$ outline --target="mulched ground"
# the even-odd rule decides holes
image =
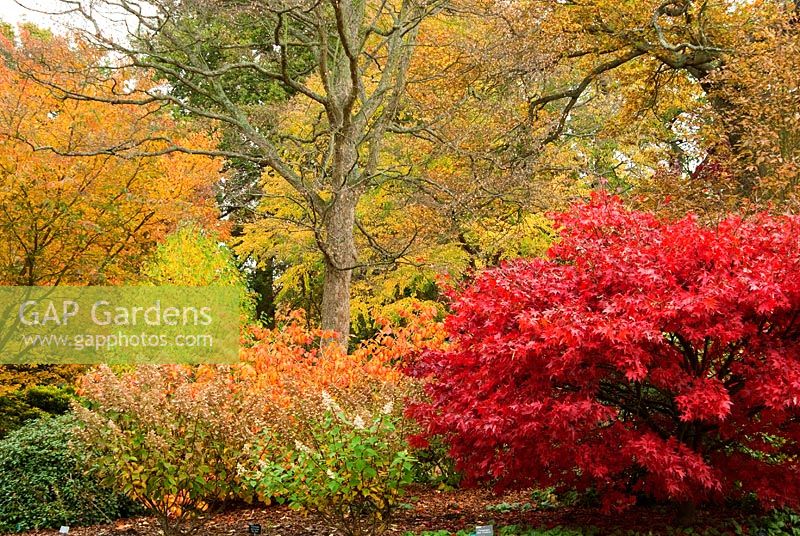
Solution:
[[[453,532],[483,524],[501,526],[514,524],[546,528],[557,526],[594,526],[603,528],[602,533],[611,532],[615,529],[650,531],[658,535],[664,527],[675,525],[676,512],[663,508],[634,508],[623,515],[603,516],[593,509],[583,508],[563,508],[539,511],[521,511],[517,509],[508,512],[488,511],[485,506],[503,503],[525,503],[530,501],[530,495],[522,491],[498,495],[488,490],[471,490],[439,491],[418,488],[409,494],[413,508],[401,511],[390,530],[391,534],[402,534],[408,531],[418,532],[445,529]],[[262,524],[262,534],[272,536],[335,536],[336,533],[317,524],[310,518],[283,506],[236,509],[217,516],[198,533],[204,536],[248,535],[248,523]],[[152,518],[143,517],[116,521],[112,524],[87,527],[70,527],[69,536],[158,536],[161,532],[157,522]],[[730,517],[741,518],[743,514],[715,508],[712,512],[698,512],[695,527],[722,527]],[[29,531],[22,536],[56,536],[57,530]]]

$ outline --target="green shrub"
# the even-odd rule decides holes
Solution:
[[[389,393],[386,388],[376,391],[367,386],[351,386],[337,392],[336,400],[325,391],[316,396],[310,393],[295,397],[283,417],[275,416],[274,424],[253,449],[258,453],[251,466],[258,467],[246,476],[263,499],[272,498],[293,508],[305,510],[329,526],[349,536],[362,536],[380,534],[387,528],[393,514],[401,506],[404,488],[413,481],[414,458],[409,454],[404,438],[402,410],[399,403],[394,403],[398,393]]]
[[[414,482],[435,487],[442,490],[449,490],[457,488],[461,481],[461,474],[455,469],[455,461],[448,455],[448,447],[444,440],[438,435],[428,439],[426,448],[417,448],[412,452],[416,460],[414,468]]]
[[[503,502],[499,503],[487,505],[486,504],[485,509],[490,512],[497,512],[502,514],[516,511],[521,512],[526,512],[531,510],[535,507],[529,502],[522,503],[518,502]]]
[[[54,386],[35,386],[9,391],[0,396],[0,438],[4,437],[9,433],[23,426],[28,422],[50,415],[62,415],[68,412],[74,396],[71,388],[65,388]]]
[[[205,286],[232,286],[241,290],[240,310],[245,321],[249,321],[255,318],[255,296],[247,290],[247,280],[239,268],[234,254],[214,232],[210,232],[191,223],[169,235],[142,267],[145,284],[160,285]]]
[[[75,436],[76,421],[70,414],[58,417],[45,418],[32,422],[10,434],[0,442],[0,532],[25,530],[35,528],[88,524],[101,521],[105,522],[131,513],[132,504],[101,485],[96,477],[87,470],[87,458],[85,447]]]
[[[751,519],[746,530],[740,525],[736,523],[736,534],[749,534],[759,536],[800,536],[800,515],[790,510],[775,510],[764,516],[756,517]]]

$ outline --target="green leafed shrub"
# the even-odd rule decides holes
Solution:
[[[750,520],[746,529],[737,524],[736,534],[751,534],[759,536],[800,536],[800,515],[791,510],[785,509],[773,511],[764,516],[754,518]]]
[[[178,230],[167,238],[143,266],[142,275],[145,283],[155,285],[206,286],[221,286],[236,287],[241,291],[240,308],[245,320],[253,319],[255,306],[254,295],[248,291],[246,278],[239,269],[234,254],[227,248],[216,234],[193,225],[189,225]]]
[[[10,390],[0,396],[0,438],[5,437],[8,433],[21,427],[26,423],[50,415],[63,415],[69,411],[71,402],[74,398],[71,388],[65,388],[54,386],[36,385],[22,389]]]
[[[92,472],[87,460],[86,446],[76,436],[77,422],[70,414],[58,417],[45,418],[32,422],[10,434],[0,442],[0,532],[24,530],[45,527],[57,527],[61,525],[78,525],[105,522],[132,513],[133,505],[123,497],[101,485],[99,479]]]
[[[455,467],[455,462],[448,454],[448,446],[442,437],[435,436],[425,441],[424,445],[413,450],[413,454],[417,461],[414,468],[414,482],[435,487],[442,490],[449,490],[457,488],[461,481],[461,475]]]
[[[404,438],[404,424],[396,387],[365,385],[352,385],[345,389],[337,390],[334,397],[328,392],[299,394],[273,420],[281,426],[273,426],[254,447],[253,470],[246,477],[264,499],[273,498],[294,508],[305,510],[330,527],[350,536],[381,534],[387,527],[393,513],[401,506],[404,488],[413,481],[414,458],[409,454]]]

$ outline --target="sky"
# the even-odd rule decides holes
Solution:
[[[49,15],[35,10],[53,13],[63,12],[69,5],[57,0],[0,0],[0,20],[16,25],[23,22],[30,22],[40,26],[58,31],[64,29],[65,24],[70,24],[75,27],[82,28],[90,27],[80,15]],[[137,28],[136,19],[129,16],[121,16],[119,11],[96,8],[95,12],[105,35],[117,39],[123,39],[127,37],[129,28]],[[142,0],[137,3],[147,8],[146,0]],[[113,17],[111,13],[118,13]]]
[[[0,19],[10,23],[16,25],[22,22],[32,22],[39,26],[54,28],[57,24],[54,17],[49,16],[27,10],[19,5],[16,0],[0,0]],[[18,0],[21,4],[41,10],[57,11],[62,5],[56,0]]]

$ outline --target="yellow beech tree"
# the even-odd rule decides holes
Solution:
[[[552,230],[544,212],[563,207],[584,190],[582,181],[549,165],[561,149],[555,147],[546,158],[534,135],[524,131],[524,103],[516,92],[504,92],[498,83],[488,77],[492,74],[486,23],[472,2],[452,3],[450,7],[422,21],[416,41],[420,52],[410,58],[407,86],[394,122],[376,159],[383,172],[361,199],[355,213],[356,241],[359,253],[353,275],[351,321],[355,335],[369,335],[372,315],[379,309],[406,298],[429,299],[438,297],[437,276],[458,277],[513,256],[542,254],[550,242]],[[324,258],[315,246],[314,216],[304,208],[303,198],[268,171],[263,178],[263,194],[256,218],[245,229],[237,249],[241,254],[277,259],[284,268],[276,271],[277,301],[308,310],[307,321],[319,318]],[[286,122],[298,138],[312,139],[318,111],[305,105],[303,99],[291,99],[283,109]],[[287,148],[284,153],[292,161],[303,162],[310,156]]]

